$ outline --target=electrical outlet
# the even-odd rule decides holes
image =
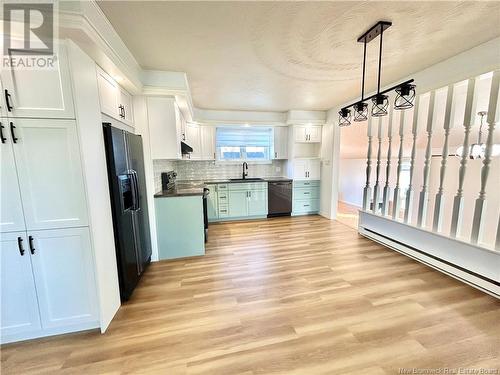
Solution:
[[[275,169],[276,172],[281,172],[281,167],[279,166],[278,165]]]

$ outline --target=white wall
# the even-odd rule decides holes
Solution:
[[[68,52],[74,91],[74,98],[82,156],[83,168],[89,205],[90,230],[93,245],[99,303],[101,331],[105,331],[113,318],[120,305],[120,298],[115,249],[114,235],[107,172],[106,160],[99,100],[95,63],[73,42],[68,42]]]

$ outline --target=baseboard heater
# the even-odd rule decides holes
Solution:
[[[491,295],[500,299],[500,252],[493,250],[479,247],[402,223],[369,213],[360,211],[359,233],[364,236],[387,247],[422,263]]]

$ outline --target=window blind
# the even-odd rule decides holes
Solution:
[[[242,128],[218,127],[216,130],[216,146],[219,147],[270,147],[271,143],[272,132],[272,128]]]

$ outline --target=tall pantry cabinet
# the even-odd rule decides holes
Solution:
[[[17,70],[2,70],[0,77],[2,86],[0,128],[1,132],[0,149],[1,174],[0,178],[0,222],[1,300],[0,333],[2,343],[98,327],[99,322],[92,248],[88,227],[87,206],[76,121],[74,112],[68,65],[64,45],[60,44],[58,52],[57,68],[49,71]]]

